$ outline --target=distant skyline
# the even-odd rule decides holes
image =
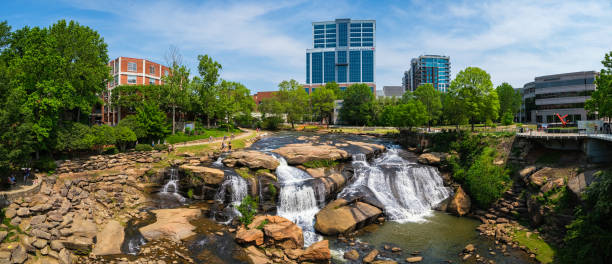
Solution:
[[[197,75],[197,54],[208,54],[223,65],[221,78],[244,83],[252,92],[276,90],[279,81],[293,79],[305,83],[305,50],[312,44],[311,23],[339,18],[374,19],[377,25],[376,50],[376,87],[401,85],[403,73],[410,68],[410,59],[425,54],[450,55],[452,77],[468,66],[480,67],[490,73],[495,86],[507,81],[515,88],[533,80],[537,76],[579,71],[600,70],[604,54],[612,50],[612,2],[607,0],[581,1],[409,1],[186,1],[25,1],[6,1],[0,11],[0,20],[7,20],[14,30],[27,26],[47,27],[60,19],[74,20],[99,32],[108,45],[110,59],[122,56],[144,58],[165,64],[164,55],[171,45],[178,47],[183,56],[183,61],[191,70],[192,76]]]

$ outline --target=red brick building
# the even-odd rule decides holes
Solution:
[[[145,59],[132,58],[126,57],[119,57],[107,63],[111,70],[111,74],[112,78],[107,82],[107,90],[101,95],[104,102],[102,106],[94,110],[93,117],[94,123],[102,123],[110,125],[116,125],[120,119],[119,115],[124,118],[125,113],[121,113],[120,110],[109,107],[111,102],[109,102],[112,89],[120,85],[158,85],[163,84],[162,77],[168,75],[170,71],[168,67]]]
[[[267,98],[271,98],[276,96],[277,91],[267,91],[263,92],[258,92],[252,96],[255,102],[256,106],[256,108],[260,105],[263,99]],[[256,110],[257,112],[257,109]]]

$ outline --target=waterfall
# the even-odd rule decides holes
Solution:
[[[179,193],[178,184],[179,180],[178,171],[176,168],[172,167],[169,170],[170,177],[163,187],[160,193],[163,194],[169,194],[175,196],[180,202],[184,202],[185,198],[181,195]]]
[[[222,184],[218,191],[215,195],[214,199],[220,202],[225,202],[227,192],[229,189],[230,197],[230,202],[232,206],[225,207],[224,213],[229,217],[226,223],[230,223],[233,218],[237,216],[241,216],[240,212],[237,209],[237,207],[248,194],[248,186],[246,180],[240,176],[236,175],[229,175]]]
[[[354,174],[354,181],[341,192],[338,197],[356,196],[369,190],[383,207],[385,213],[389,219],[401,222],[412,221],[420,221],[431,212],[432,208],[450,195],[450,190],[443,185],[443,181],[436,168],[432,167],[419,165],[408,161],[399,156],[399,151],[395,148],[391,148],[380,157],[373,160],[371,164],[367,162],[364,155],[358,154],[353,157]]]
[[[211,164],[215,167],[221,167],[223,166],[222,161],[223,160],[222,157],[219,157],[216,161]]]
[[[314,188],[308,180],[313,178],[309,174],[297,168],[288,165],[285,159],[281,157],[279,159],[280,165],[276,170],[276,174],[281,187],[279,195],[279,201],[277,207],[277,214],[288,219],[303,229],[305,247],[317,241],[321,238],[314,230],[314,219],[315,215],[319,210]]]

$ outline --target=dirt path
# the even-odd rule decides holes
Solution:
[[[209,143],[209,139],[201,139],[193,141],[178,143],[172,145],[176,148],[185,147],[199,145],[204,145],[209,144],[220,143],[223,141],[223,137],[218,137],[220,138],[215,138],[210,142]],[[238,135],[235,135],[234,139],[231,139],[228,135],[227,139],[230,140],[235,140],[243,138],[245,138],[251,135],[255,130],[240,128],[244,132]]]

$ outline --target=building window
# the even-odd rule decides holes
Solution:
[[[151,85],[155,85],[155,79],[151,78],[149,78],[149,84]]]
[[[349,81],[352,82],[361,82],[361,52],[359,51],[350,51],[349,56]]]
[[[155,74],[155,66],[149,66],[149,73],[151,74]]]
[[[308,95],[310,93],[309,88],[304,88],[305,91]]]
[[[308,52],[306,55],[306,83],[309,84],[310,82],[310,55]]]
[[[164,76],[168,76],[169,74],[168,70],[164,70]]]
[[[137,66],[136,62],[128,62],[127,67],[127,71],[136,72],[137,70]]]
[[[319,52],[315,53],[312,53],[312,83],[322,83],[323,81],[323,53]]]
[[[325,52],[324,55],[324,82],[326,83],[330,82],[335,81],[335,52],[331,51],[333,52]]]
[[[345,47],[347,46],[348,32],[348,24],[346,23],[342,23],[338,25],[338,46],[341,47]]]
[[[127,78],[127,83],[130,84],[136,84],[137,82],[137,76],[135,75],[128,75]]]

